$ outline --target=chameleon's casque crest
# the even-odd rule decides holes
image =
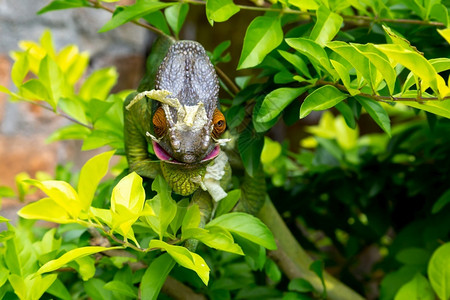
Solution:
[[[180,41],[172,45],[169,49],[157,72],[155,86],[156,90],[167,91],[171,93],[168,98],[176,99],[176,104],[159,102],[156,108],[162,107],[167,123],[168,131],[162,136],[158,136],[158,140],[154,141],[155,152],[162,159],[169,157],[175,159],[172,161],[191,164],[198,163],[214,158],[220,151],[215,138],[212,134],[214,126],[213,117],[218,105],[218,99],[219,85],[216,73],[204,49],[199,43],[191,41]]]

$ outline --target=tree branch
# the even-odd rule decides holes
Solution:
[[[323,288],[322,283],[318,276],[313,272],[309,268],[313,261],[297,241],[277,211],[270,199],[266,197],[265,204],[257,215],[269,228],[276,239],[278,248],[277,250],[269,252],[269,256],[273,259],[286,275],[290,279],[301,277],[309,281],[318,292],[322,292]],[[324,277],[328,298],[332,300],[364,300],[361,296],[344,284],[324,271]]]

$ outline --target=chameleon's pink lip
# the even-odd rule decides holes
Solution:
[[[179,164],[186,164],[175,159],[168,153],[157,143],[154,141],[152,141],[153,148],[156,155],[160,160],[170,163]],[[203,159],[199,162],[201,163],[214,159],[220,152],[220,146],[216,145],[212,151]]]

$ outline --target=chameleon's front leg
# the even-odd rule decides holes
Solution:
[[[129,105],[137,93],[132,93],[126,98],[124,105],[124,132],[125,150],[130,170],[135,172],[142,176],[150,178],[155,178],[160,172],[159,161],[152,160],[149,156],[148,147],[148,143],[146,138],[146,134],[149,130],[150,119],[149,106],[146,98],[142,99],[130,107]]]

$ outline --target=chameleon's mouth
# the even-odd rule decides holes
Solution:
[[[156,155],[160,160],[171,163],[178,164],[186,164],[186,162],[182,162],[174,158],[157,143],[158,142],[152,141],[154,151]],[[216,145],[210,153],[197,163],[203,163],[211,160],[215,158],[220,152],[220,146]]]

